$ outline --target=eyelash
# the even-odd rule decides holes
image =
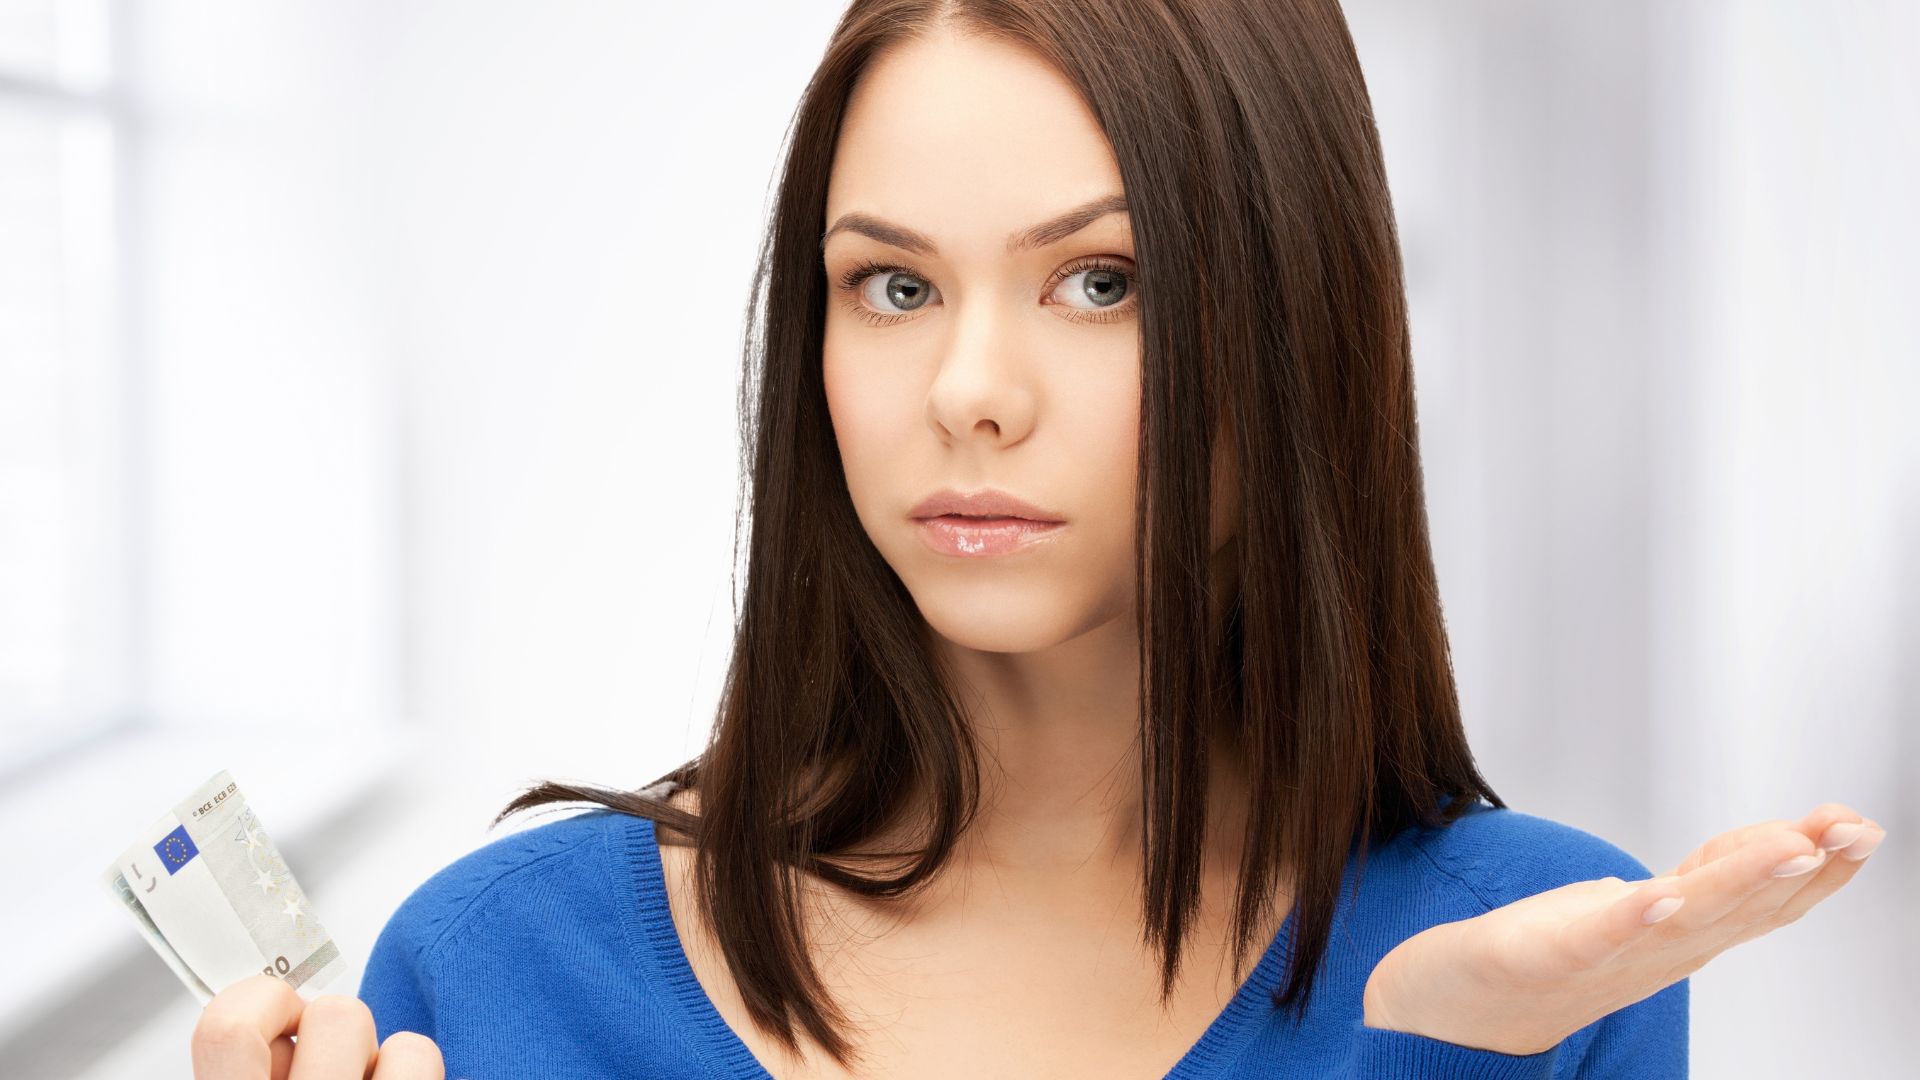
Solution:
[[[913,317],[911,312],[893,314],[874,311],[861,302],[861,289],[866,279],[881,273],[904,273],[924,281],[929,280],[910,267],[869,260],[852,267],[840,277],[839,286],[845,297],[847,307],[869,325],[880,326],[888,325]],[[1045,289],[1048,294],[1064,279],[1088,270],[1106,270],[1124,275],[1128,280],[1130,297],[1139,279],[1137,272],[1100,257],[1092,257],[1074,262],[1058,271],[1046,284]],[[1070,309],[1066,317],[1073,321],[1085,323],[1099,323],[1112,322],[1131,314],[1135,305],[1123,300],[1121,305],[1090,314],[1078,309]]]

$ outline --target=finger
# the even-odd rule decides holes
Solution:
[[[1806,900],[1798,909],[1802,912],[1841,886],[1858,870],[1858,862],[1833,855],[1868,837],[1872,826],[1851,808],[1835,803],[1823,804],[1804,818],[1796,830],[1816,841],[1814,852],[1796,857],[1774,871],[1774,879],[1750,897],[1731,915],[1729,922],[1752,926],[1754,934],[1742,933],[1742,940],[1785,924],[1778,915],[1805,894]]]
[[[1797,823],[1784,819],[1775,819],[1733,829],[1716,836],[1699,847],[1670,872],[1670,876],[1687,874],[1699,867],[1746,848],[1754,839],[1767,834],[1795,830]]]
[[[1786,880],[1804,882],[1796,889],[1790,889],[1776,902],[1769,903],[1768,888],[1747,904],[1757,910],[1736,912],[1733,919],[1750,923],[1735,939],[1737,944],[1796,921],[1815,905],[1826,899],[1843,887],[1864,867],[1865,861],[1839,857],[1843,852],[1833,852],[1817,872]],[[1884,832],[1876,823],[1868,820],[1867,829],[1852,846],[1877,845]]]
[[[1757,840],[1770,834],[1797,832],[1815,843],[1815,847],[1805,851],[1817,851],[1822,840],[1837,842],[1846,839],[1843,833],[1828,838],[1827,831],[1836,825],[1843,825],[1860,821],[1860,816],[1844,804],[1827,803],[1820,805],[1797,822],[1780,819],[1757,823],[1720,834],[1700,847],[1671,873],[1685,875],[1727,856],[1745,851]]]
[[[1624,884],[1630,888],[1620,899],[1572,922],[1566,930],[1566,946],[1578,963],[1590,967],[1603,965],[1650,932],[1654,926],[1685,906],[1686,898],[1682,890],[1682,876],[1670,875]]]
[[[1866,831],[1866,822],[1862,815],[1845,805],[1837,803],[1824,803],[1817,807],[1802,819],[1797,828],[1824,850],[1835,850],[1846,847]]]
[[[444,1080],[445,1075],[443,1058],[436,1044],[429,1037],[410,1031],[396,1031],[379,1048],[371,1080]]]
[[[370,1009],[357,998],[344,995],[322,995],[309,1003],[300,1019],[297,1042],[289,1080],[360,1080],[365,1076],[378,1048],[375,1026]]]
[[[1858,867],[1856,862],[1835,857],[1825,845],[1837,846],[1862,839],[1852,826],[1866,824],[1849,807],[1829,803],[1816,808],[1792,831],[1820,842],[1809,851],[1802,851],[1773,868],[1759,887],[1738,902],[1734,909],[1718,917],[1716,931],[1725,935],[1717,944],[1719,950],[1741,943],[1786,925],[1781,914],[1804,893],[1808,894],[1799,910],[1800,914],[1847,882]],[[1845,862],[1848,866],[1828,875],[1827,868],[1833,864]]]
[[[1781,880],[1773,877],[1773,872],[1790,859],[1819,852],[1814,843],[1795,827],[1759,834],[1741,849],[1701,866],[1682,876],[1680,888],[1687,901],[1668,921],[1671,928],[1668,933],[1691,933],[1712,925],[1739,909],[1749,898]]]
[[[1873,853],[1884,839],[1886,834],[1883,826],[1873,819],[1866,819],[1866,823],[1869,827],[1868,831],[1851,844],[1841,850],[1840,855],[1844,860],[1857,862],[1865,859]]]
[[[261,1076],[276,1076],[270,1043],[295,1031],[306,1002],[280,979],[262,973],[243,979],[221,990],[204,1006],[191,1038],[191,1056],[195,1080],[256,1080]]]
[[[271,1060],[270,1080],[287,1080],[295,1050],[294,1040],[288,1036],[278,1036],[269,1045]]]

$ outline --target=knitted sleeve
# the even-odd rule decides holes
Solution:
[[[430,1038],[435,1036],[435,999],[430,944],[438,935],[436,912],[431,906],[420,902],[421,893],[416,892],[389,919],[373,945],[357,994],[370,1009],[375,1020],[378,1040],[383,1043],[394,1031],[414,1031]]]

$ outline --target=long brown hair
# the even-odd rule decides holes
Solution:
[[[1235,910],[1236,978],[1283,871],[1292,868],[1295,930],[1287,976],[1273,1003],[1304,1012],[1329,936],[1347,857],[1412,825],[1450,825],[1476,797],[1505,808],[1475,766],[1460,719],[1425,514],[1401,256],[1370,99],[1338,0],[854,0],[839,22],[795,115],[752,293],[740,406],[751,525],[736,636],[711,739],[701,756],[658,778],[698,790],[697,816],[649,793],[545,782],[519,794],[495,819],[544,803],[589,802],[654,820],[695,840],[696,894],[754,1022],[797,1054],[794,1019],[844,1066],[858,1055],[839,1032],[848,1021],[821,984],[804,943],[798,872],[870,898],[897,898],[934,878],[979,806],[978,754],[910,594],[863,532],[846,489],[823,388],[821,358],[828,288],[819,252],[833,149],[852,86],[881,50],[941,28],[1010,42],[1039,53],[1079,89],[1114,150],[1128,203],[1140,284],[1142,400],[1136,521],[1145,936],[1162,957],[1161,1004],[1170,997],[1201,881],[1209,732],[1228,732],[1251,780]],[[1210,465],[1217,437],[1238,466],[1237,586],[1227,598],[1208,594]],[[911,809],[927,841],[895,876],[855,873],[845,857]]]

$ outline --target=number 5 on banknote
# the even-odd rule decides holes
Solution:
[[[147,830],[101,877],[102,883],[153,948],[203,1005],[232,982],[259,973],[274,975],[310,999],[346,967],[340,951],[313,914],[310,903],[229,773],[221,770]]]

